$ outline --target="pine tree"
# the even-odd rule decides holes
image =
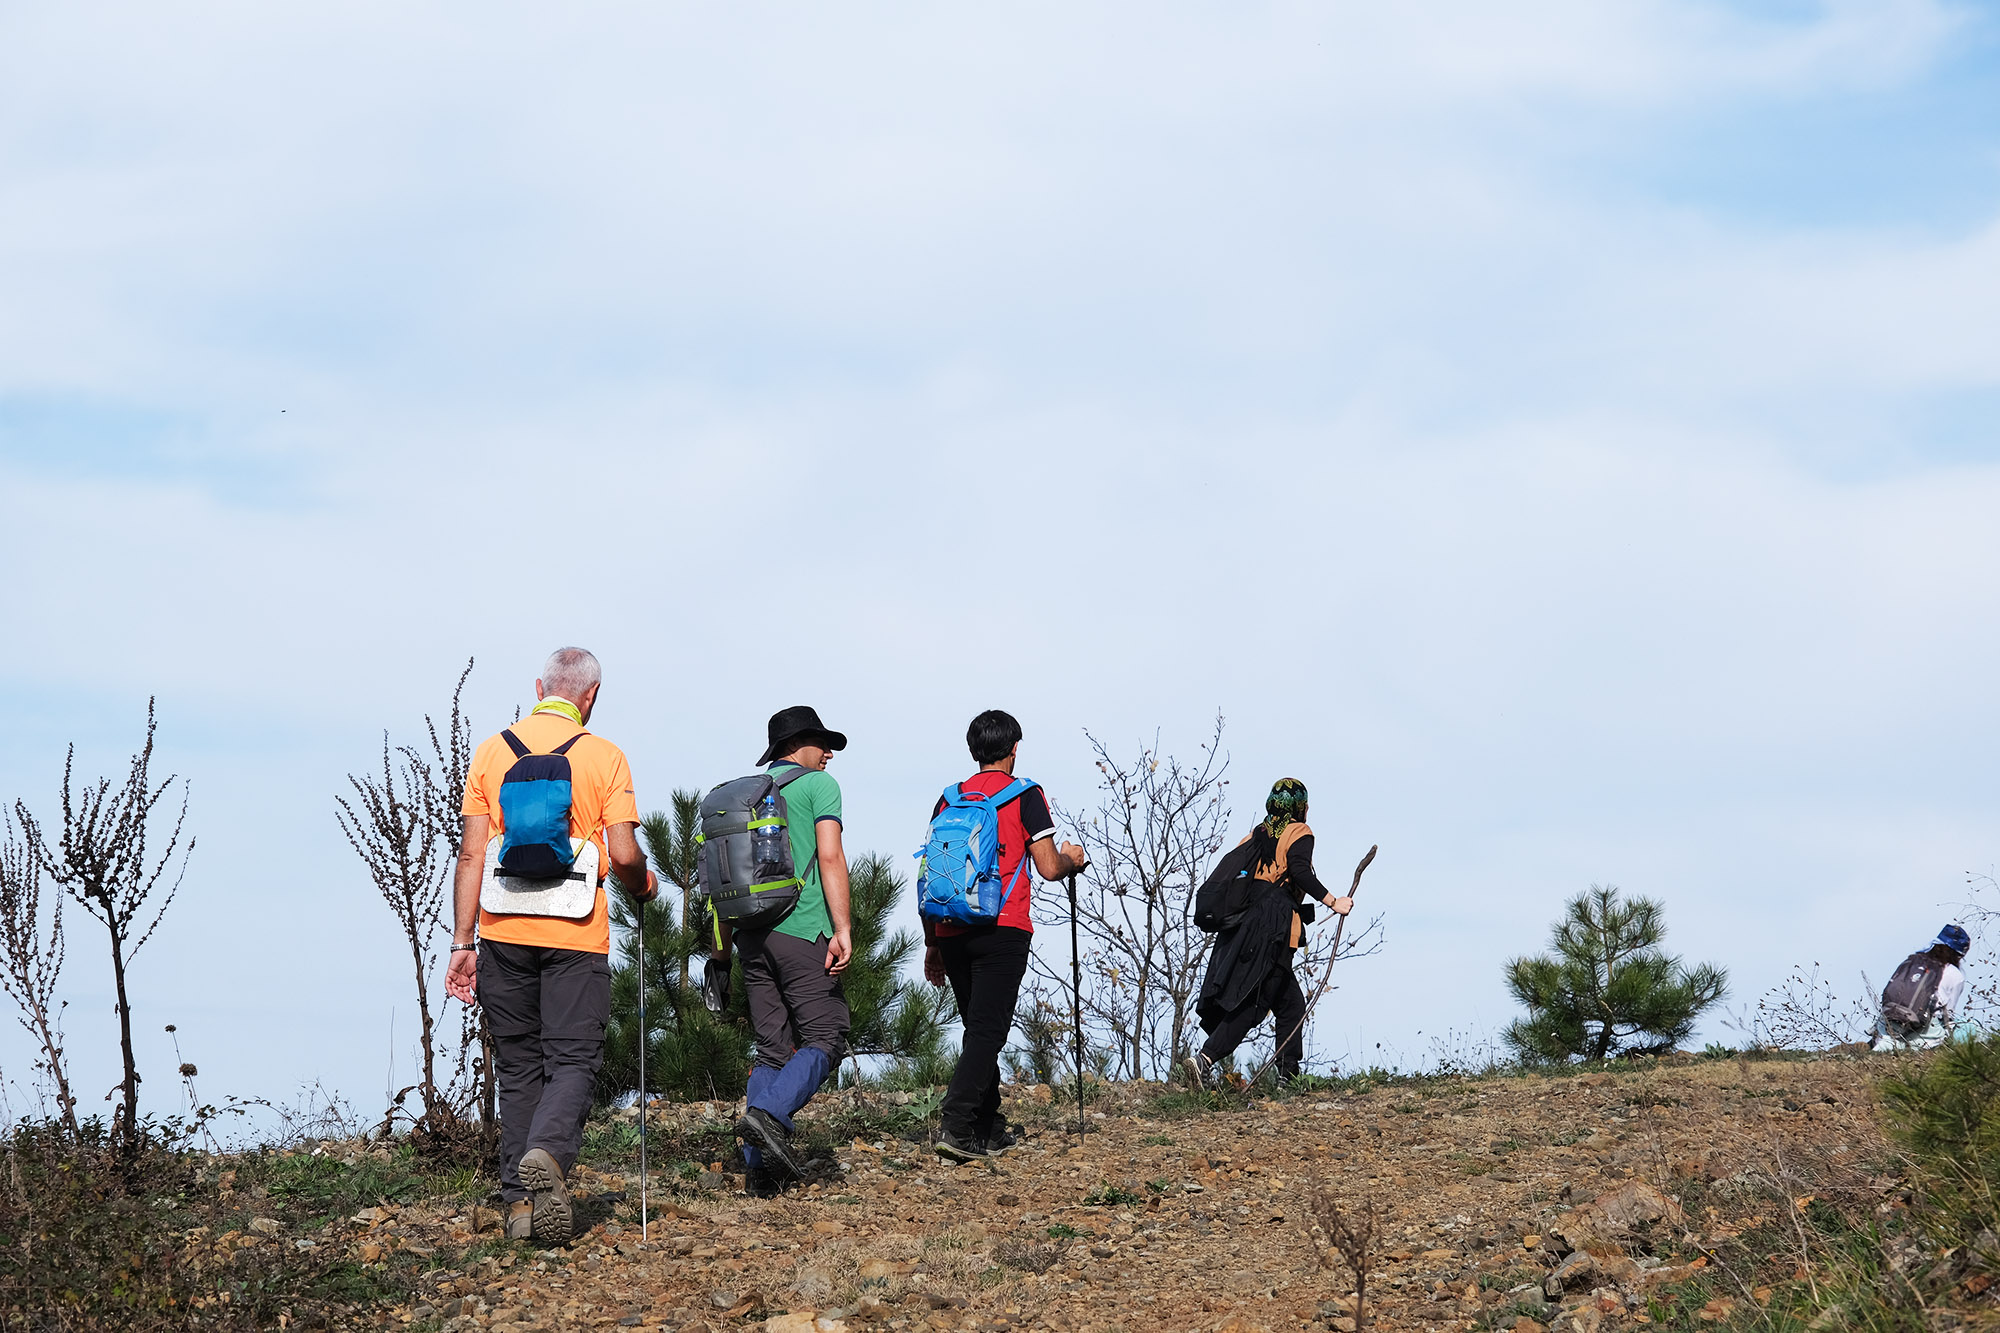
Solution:
[[[921,936],[908,930],[888,930],[906,883],[886,856],[871,853],[858,858],[849,869],[854,952],[843,982],[853,1019],[848,1043],[854,1056],[887,1056],[895,1061],[888,1076],[897,1081],[927,1086],[948,1081],[957,1053],[946,1044],[945,1027],[956,1018],[950,989],[940,989],[905,974],[921,945]]]
[[[2000,1036],[1990,1034],[1948,1044],[1927,1061],[1904,1063],[1878,1084],[1888,1135],[1905,1153],[1928,1205],[1915,1214],[1945,1244],[1963,1245],[1972,1237],[1981,1263],[2000,1261],[1992,1235],[2000,1223]]]
[[[651,1093],[681,1099],[729,1100],[741,1095],[749,1069],[752,1045],[739,968],[733,973],[731,1001],[724,1015],[711,1015],[702,999],[698,972],[691,970],[688,960],[708,953],[705,924],[697,910],[691,920],[700,793],[683,789],[672,793],[672,815],[657,811],[643,818],[640,833],[664,891],[644,908],[646,973],[647,1081]],[[622,894],[612,894],[611,914],[618,940],[604,1062],[597,1084],[599,1102],[608,1102],[638,1088],[638,913]],[[681,889],[677,906],[668,885]]]
[[[1726,995],[1727,972],[1709,963],[1689,969],[1659,947],[1665,933],[1662,905],[1646,897],[1621,898],[1616,886],[1596,886],[1572,899],[1551,933],[1551,954],[1513,959],[1506,966],[1507,987],[1529,1012],[1506,1028],[1502,1038],[1526,1061],[1558,1062],[1580,1057],[1599,1061],[1622,1051],[1673,1048],[1692,1034],[1699,1015]]]
[[[645,908],[647,992],[647,1082],[653,1096],[729,1100],[741,1095],[753,1055],[741,966],[732,969],[730,1002],[724,1015],[710,1015],[699,992],[700,961],[709,953],[706,922],[695,899],[695,836],[699,829],[699,794],[677,789],[671,814],[656,812],[642,820],[641,836],[663,883],[681,889],[679,906],[667,891]],[[903,1082],[931,1084],[947,1079],[956,1056],[944,1037],[953,1016],[950,995],[904,975],[921,942],[910,930],[891,930],[892,916],[906,884],[885,856],[871,854],[856,858],[850,869],[854,951],[842,984],[853,1016],[848,1046],[855,1057],[890,1057],[889,1076]],[[604,1065],[596,1087],[600,1104],[615,1100],[638,1087],[638,915],[622,895],[614,895],[611,911],[617,940]]]

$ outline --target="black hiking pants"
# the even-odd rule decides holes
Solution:
[[[976,1146],[994,1131],[1000,1108],[999,1056],[1011,1032],[1018,992],[1029,961],[1032,933],[1012,927],[996,926],[936,937],[940,959],[955,996],[963,1027],[961,1052],[941,1108],[941,1128],[969,1146]]]
[[[517,1172],[520,1158],[533,1147],[549,1152],[567,1175],[577,1159],[597,1075],[603,1064],[605,1031],[610,1008],[610,971],[606,954],[481,940],[478,955],[477,994],[495,1044],[502,1194],[507,1203],[528,1197]]]
[[[1218,1062],[1232,1054],[1268,1014],[1274,1017],[1277,1037],[1284,1040],[1277,1052],[1276,1069],[1282,1078],[1295,1077],[1301,1070],[1303,1054],[1303,1023],[1307,1008],[1305,996],[1293,970],[1294,951],[1286,949],[1258,994],[1216,1021],[1201,1049],[1210,1060]]]

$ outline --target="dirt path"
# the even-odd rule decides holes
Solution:
[[[1650,1277],[1683,1271],[1636,1244],[1622,1285],[1598,1273],[1545,1305],[1542,1286],[1564,1245],[1557,1219],[1573,1206],[1636,1179],[1689,1202],[1688,1230],[1724,1233],[1738,1222],[1729,1183],[1748,1167],[1807,1154],[1862,1164],[1881,1150],[1860,1067],[1850,1062],[1758,1063],[1725,1060],[1631,1074],[1449,1082],[1289,1100],[1176,1118],[1144,1114],[1145,1090],[1119,1090],[1131,1110],[1098,1110],[1082,1146],[1051,1107],[1024,1092],[1009,1107],[1029,1128],[1028,1141],[991,1165],[949,1166],[902,1138],[858,1139],[838,1147],[831,1178],[768,1202],[745,1197],[726,1176],[665,1202],[642,1249],[625,1177],[579,1171],[579,1190],[598,1194],[597,1224],[565,1251],[490,1257],[442,1275],[435,1299],[404,1314],[451,1331],[623,1327],[703,1332],[756,1327],[787,1333],[814,1329],[1279,1330],[1350,1327],[1352,1275],[1319,1267],[1311,1226],[1314,1183],[1349,1210],[1376,1207],[1381,1231],[1369,1304],[1380,1329],[1640,1326]],[[442,1223],[463,1237],[465,1217]]]

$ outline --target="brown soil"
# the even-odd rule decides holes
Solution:
[[[1369,1323],[1383,1329],[1641,1327],[1649,1293],[1692,1272],[1702,1247],[1741,1230],[1761,1197],[1740,1182],[1786,1161],[1812,1160],[1862,1178],[1884,1155],[1862,1065],[1849,1058],[1756,1062],[1739,1058],[1579,1076],[1451,1080],[1295,1097],[1179,1116],[1162,1115],[1158,1086],[1106,1090],[1079,1145],[1074,1110],[1049,1105],[1047,1089],[1014,1090],[1008,1111],[1029,1128],[1026,1142],[995,1162],[953,1167],[905,1138],[860,1138],[838,1146],[828,1178],[769,1201],[744,1196],[737,1177],[709,1175],[713,1189],[654,1190],[652,1238],[641,1245],[634,1179],[580,1169],[576,1183],[592,1228],[565,1251],[476,1255],[486,1212],[422,1222],[417,1212],[353,1225],[352,1246],[427,1245],[465,1262],[442,1273],[424,1305],[392,1314],[451,1330],[620,1327],[801,1332],[810,1329],[1294,1330],[1351,1327],[1353,1276],[1340,1261],[1323,1266],[1312,1220],[1315,1187],[1352,1215],[1377,1210]],[[1567,1212],[1632,1182],[1688,1203],[1688,1215],[1594,1243]],[[1569,1289],[1543,1306],[1543,1282],[1573,1247]]]

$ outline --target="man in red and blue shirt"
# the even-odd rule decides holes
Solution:
[[[1088,860],[1075,844],[1056,845],[1054,823],[1044,792],[1032,785],[998,810],[1000,838],[996,861],[1001,882],[1015,885],[991,925],[967,925],[926,919],[925,976],[935,986],[951,985],[964,1028],[961,1053],[942,1106],[938,1155],[961,1162],[996,1154],[1011,1143],[999,1117],[999,1057],[1013,1025],[1014,1009],[1032,945],[1031,875],[1014,876],[1026,855],[1044,880],[1057,880],[1081,870]],[[972,719],[966,741],[979,771],[959,785],[960,793],[993,796],[1012,783],[1022,733],[1018,721],[1004,711],[989,710]],[[932,818],[945,806],[941,797]]]

